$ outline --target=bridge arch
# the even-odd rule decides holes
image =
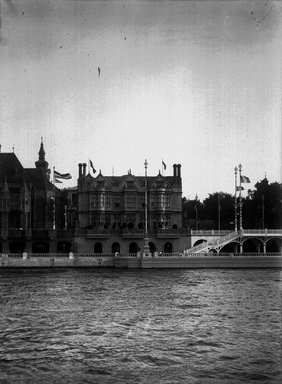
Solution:
[[[193,247],[203,243],[208,241],[204,239],[200,239],[196,241],[193,245]]]
[[[270,238],[265,241],[266,247],[266,252],[279,252],[281,248],[281,243],[282,243],[280,239],[272,238]]]
[[[238,240],[234,240],[231,242],[226,244],[220,249],[219,253],[239,253],[240,249],[240,242]]]

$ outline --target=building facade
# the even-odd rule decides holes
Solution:
[[[100,172],[95,178],[86,173],[86,164],[79,164],[79,172],[77,192],[77,222],[75,234],[75,251],[80,252],[111,253],[117,252],[126,253],[135,253],[143,250],[145,223],[145,194],[147,190],[147,222],[150,251],[173,252],[183,248],[183,241],[187,244],[187,235],[185,240],[181,233],[182,223],[182,189],[181,164],[173,164],[173,176],[164,176],[160,173],[155,176],[142,177],[133,175],[130,171],[124,176],[105,176]]]
[[[38,159],[35,163],[35,168],[24,168],[14,153],[0,153],[0,227],[1,233],[0,252],[7,253],[22,253],[23,251],[36,253],[55,252],[66,252],[70,250],[73,237],[71,231],[63,231],[64,225],[64,200],[60,190],[54,187],[50,180],[50,170],[48,167],[48,163],[45,159],[45,154],[43,142],[41,142]]]

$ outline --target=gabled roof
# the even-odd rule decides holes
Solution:
[[[100,174],[95,178],[88,174],[86,177],[87,182],[92,185],[95,181],[99,181],[103,180],[110,186],[114,188],[119,188],[128,181],[134,181],[138,184],[139,188],[145,188],[145,176],[135,176],[131,174],[128,174],[120,176],[104,176]],[[160,180],[164,181],[166,188],[171,188],[175,186],[180,186],[179,178],[174,176],[162,176],[160,173],[156,176],[147,176],[147,182],[149,187],[155,182]]]
[[[0,182],[3,183],[6,179],[8,183],[20,183],[24,182],[24,169],[21,164],[20,162],[14,153],[0,153]]]

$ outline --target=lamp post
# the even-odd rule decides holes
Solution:
[[[239,171],[239,209],[240,209],[239,214],[240,218],[239,216],[240,223],[239,224],[240,232],[243,229],[242,224],[242,201],[241,184],[241,178],[242,166],[240,163],[238,167]]]
[[[195,211],[195,215],[196,225],[196,232],[198,229],[198,217],[197,204],[194,206]]]
[[[221,209],[220,202],[220,193],[218,193],[218,230],[220,234],[221,225],[219,224],[221,224],[220,221],[221,220],[220,213]]]
[[[262,195],[262,228],[265,229],[265,217],[264,212],[265,214],[264,210],[265,212],[264,199],[264,195]]]
[[[144,164],[145,168],[145,227],[144,246],[144,253],[150,253],[148,233],[148,204],[147,185],[147,171],[148,163],[146,159],[145,160]]]
[[[235,173],[235,205],[234,203],[235,215],[234,221],[235,229],[236,234],[237,232],[238,227],[237,222],[237,174],[238,170],[237,165],[234,169]]]

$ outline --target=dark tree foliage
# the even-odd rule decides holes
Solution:
[[[268,229],[282,228],[282,184],[275,182],[270,184],[266,178],[255,184],[255,190],[248,190],[248,195],[242,199],[242,208],[243,228],[270,228]],[[183,226],[187,228],[197,229],[204,229],[208,222],[212,229],[219,229],[226,230],[230,230],[234,229],[235,213],[234,207],[235,203],[235,197],[225,192],[216,192],[208,196],[202,203],[196,198],[193,200],[188,200],[184,197],[182,200],[183,214]],[[239,198],[237,195],[237,200],[238,208],[237,213],[238,227],[239,229]]]
[[[204,209],[203,208],[205,218],[209,219],[213,219],[217,224],[216,229],[220,228],[221,229],[231,229],[234,222],[234,196],[227,193],[219,192],[215,192],[217,193],[209,194],[208,198],[203,201]]]
[[[248,190],[248,196],[243,201],[243,227],[248,228],[281,228],[282,222],[282,184],[275,182],[270,184],[266,178],[255,184],[255,190]]]

